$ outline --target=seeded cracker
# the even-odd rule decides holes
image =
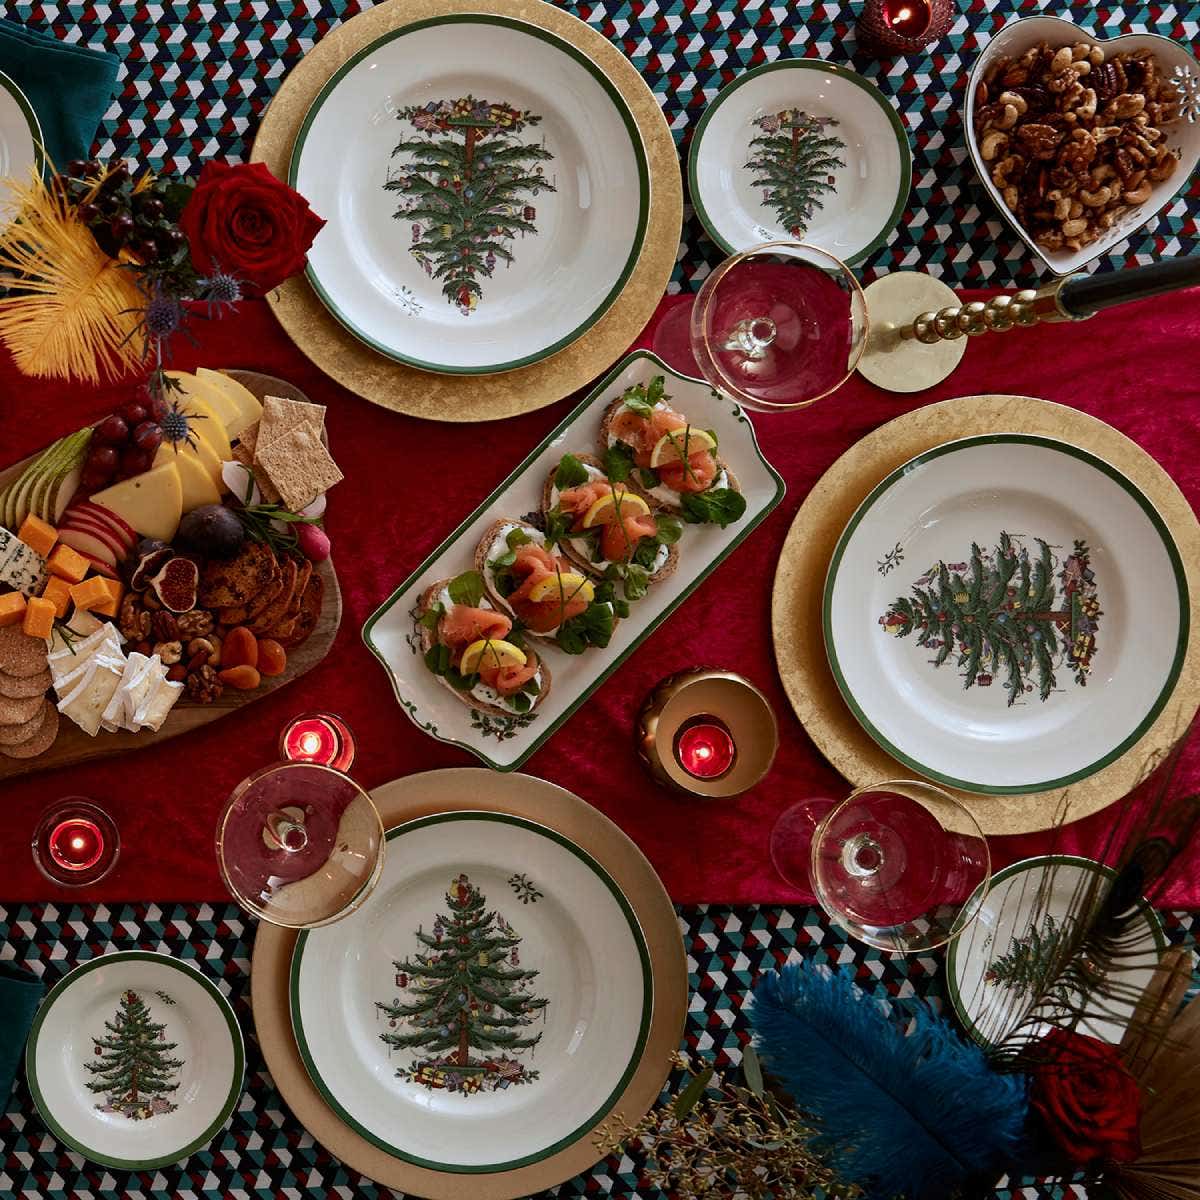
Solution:
[[[268,475],[290,511],[298,512],[335,484],[344,479],[343,475],[316,435],[306,428],[296,428],[263,447],[261,430],[256,461]]]
[[[268,396],[264,398],[262,417],[257,430],[254,453],[269,446],[280,438],[297,429],[307,430],[319,442],[324,428],[326,410],[324,406]]]

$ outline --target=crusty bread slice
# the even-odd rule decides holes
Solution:
[[[508,708],[483,701],[465,692],[455,688],[443,678],[439,676],[437,681],[461,702],[469,708],[496,716],[509,717],[520,715]],[[430,585],[422,593],[416,607],[416,615],[418,619],[432,606],[440,592],[449,585],[451,579],[441,579]],[[533,697],[530,712],[535,711],[550,693],[552,681],[549,665],[538,655],[538,661],[541,671],[541,692]],[[418,620],[417,629],[419,634],[422,651],[427,652],[433,648],[438,640],[434,631],[420,624]]]

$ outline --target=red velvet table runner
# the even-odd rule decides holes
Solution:
[[[841,453],[880,424],[923,403],[990,391],[1027,394],[1074,406],[1108,422],[1138,442],[1165,467],[1194,506],[1200,491],[1200,290],[1117,309],[1077,325],[1053,325],[977,339],[952,379],[914,398],[889,395],[857,378],[805,413],[754,417],[762,449],[787,482],[788,494],[775,512],[530,761],[525,769],[576,791],[613,818],[645,850],[675,901],[785,902],[804,898],[775,876],[766,850],[772,823],[788,804],[809,795],[841,796],[848,786],[820,756],[795,718],[776,676],[770,634],[770,593],[775,564],[791,520],[810,487]],[[478,765],[471,755],[421,734],[395,703],[385,674],[361,643],[360,627],[373,610],[563,415],[573,401],[488,426],[420,422],[371,405],[328,380],[290,343],[263,302],[249,302],[235,319],[198,324],[199,347],[181,346],[176,366],[246,366],[286,377],[327,408],[330,446],[348,479],[331,491],[327,522],[345,602],[342,630],[327,660],[296,683],[199,731],[122,757],[0,783],[0,843],[6,850],[0,900],[68,897],[35,872],[27,846],[41,808],[64,795],[87,795],[113,812],[124,840],[121,863],[102,885],[73,895],[81,899],[172,901],[223,896],[212,849],[216,816],[241,777],[274,759],[279,727],[302,710],[324,707],[348,720],[361,747],[353,774],[367,786],[431,767]],[[734,801],[704,803],[667,793],[642,774],[633,751],[631,723],[648,689],[667,674],[701,662],[740,670],[764,688],[779,715],[782,743],[774,769],[761,786]],[[12,462],[112,408],[128,394],[129,385],[99,389],[31,381],[0,356],[0,461]],[[1114,817],[1111,809],[1064,831],[1056,848],[1083,851],[1095,846]],[[1200,907],[1200,851],[1164,900],[1174,907]],[[997,864],[1047,849],[1047,834],[994,840]],[[1199,748],[1186,757],[1181,781],[1200,785]]]

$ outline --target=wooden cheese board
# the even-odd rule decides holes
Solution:
[[[324,582],[321,609],[313,630],[306,640],[289,653],[284,673],[274,677],[264,677],[253,691],[240,691],[228,686],[213,703],[200,704],[183,697],[175,705],[159,730],[144,728],[137,732],[101,732],[94,738],[65,718],[60,721],[58,734],[50,748],[34,758],[20,759],[0,756],[0,780],[124,753],[170,739],[222,718],[287,685],[317,665],[329,651],[340,626],[342,610],[340,589],[331,558],[312,567]],[[226,370],[228,374],[249,389],[260,402],[266,395],[310,404],[304,393],[287,381],[265,374],[244,370]],[[30,460],[26,459],[0,471],[0,489],[18,475]]]

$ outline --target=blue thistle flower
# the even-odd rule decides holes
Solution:
[[[148,336],[163,342],[168,339],[182,327],[185,317],[182,304],[174,297],[158,292],[150,298],[145,311],[144,323]]]
[[[217,268],[208,276],[200,281],[200,298],[208,302],[209,315],[235,305],[244,298],[240,282],[236,277]]]

